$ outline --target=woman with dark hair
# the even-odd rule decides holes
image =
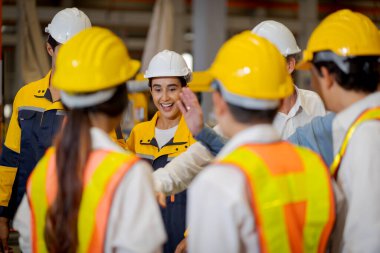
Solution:
[[[131,59],[122,41],[108,30],[94,27],[78,34],[60,49],[57,60],[56,73],[52,81],[53,85],[61,91],[62,101],[67,110],[67,117],[62,131],[56,139],[55,146],[49,149],[36,167],[28,181],[27,190],[27,198],[23,200],[16,217],[16,227],[21,233],[20,244],[24,252],[159,252],[165,240],[165,232],[154,194],[151,176],[151,167],[131,153],[127,153],[110,139],[109,134],[119,123],[128,103],[125,81],[133,76],[139,68],[139,63]],[[150,240],[145,239],[149,232]]]
[[[175,157],[184,152],[196,141],[193,137],[176,103],[180,100],[180,95],[182,88],[187,86],[187,83],[191,81],[192,73],[182,56],[173,51],[164,50],[153,56],[145,73],[145,78],[149,78],[149,86],[153,101],[158,111],[150,121],[144,122],[139,124],[134,127],[127,141],[127,148],[138,156],[145,159],[150,162],[155,170],[162,168]],[[161,209],[164,222],[168,237],[168,241],[164,247],[164,253],[173,253],[179,243],[184,237],[186,221],[186,191],[167,197],[166,203],[166,208]],[[167,177],[170,177],[170,173],[166,173]]]

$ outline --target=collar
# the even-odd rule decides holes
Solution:
[[[380,106],[380,92],[375,92],[358,101],[337,114],[333,121],[333,132],[334,152],[335,155],[338,152],[346,134],[346,133],[357,117],[365,110],[373,107]]]
[[[297,95],[297,97],[295,103],[290,110],[287,116],[289,117],[293,117],[300,111],[306,109],[304,98],[302,95],[301,91],[294,85],[295,91]]]
[[[49,70],[49,71],[41,80],[40,78],[38,89],[35,90],[33,95],[38,98],[47,98],[50,102],[51,100],[51,95],[49,90],[49,86],[51,74],[51,70]]]
[[[192,136],[190,131],[188,128],[184,118],[182,114],[179,122],[178,127],[174,135],[173,142],[174,143],[188,142],[189,141],[189,137]],[[149,128],[146,132],[152,134],[151,141],[153,138],[155,133],[155,129],[157,121],[160,116],[160,114],[158,110],[156,113],[150,121]]]
[[[95,127],[91,127],[90,132],[92,143],[92,149],[95,150],[100,149],[113,151],[122,153],[125,152],[122,148],[113,141],[110,139],[109,134],[108,134],[101,129]]]
[[[240,132],[233,137],[225,146],[220,152],[217,157],[217,159],[221,159],[227,155],[240,146],[251,143],[269,143],[281,141],[281,139],[279,135],[275,129],[271,124],[260,124],[248,128]]]

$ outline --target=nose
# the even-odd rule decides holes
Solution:
[[[168,93],[165,89],[162,94],[161,100],[162,99],[164,101],[166,101],[169,97]]]

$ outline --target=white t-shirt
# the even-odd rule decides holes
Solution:
[[[160,129],[156,127],[155,130],[155,138],[160,149],[166,144],[173,138],[178,127],[178,125],[168,129]]]

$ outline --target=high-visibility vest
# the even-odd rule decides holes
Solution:
[[[335,157],[332,164],[331,163],[330,169],[331,175],[335,178],[337,178],[337,176],[341,163],[343,157],[346,151],[348,145],[354,133],[358,126],[365,122],[373,120],[380,120],[380,107],[375,107],[366,110],[360,114],[352,124],[347,132],[345,136],[342,144],[339,151]]]
[[[270,253],[305,252],[309,253],[318,252],[325,252],[328,239],[332,229],[335,217],[334,197],[328,170],[319,156],[306,148],[297,147],[287,142],[277,142],[268,144],[249,144],[241,146],[217,163],[238,168],[245,176],[249,191],[250,203],[255,220],[261,252]]]
[[[78,248],[77,252],[103,252],[107,227],[107,223],[114,192],[124,176],[128,171],[139,159],[132,154],[111,152],[103,150],[100,150],[91,152],[84,173],[82,198],[78,214]],[[27,186],[27,191],[31,214],[31,219],[32,249],[34,253],[39,252],[48,252],[44,238],[45,222],[48,208],[53,204],[56,196],[57,190],[56,159],[55,151],[52,147],[41,160],[30,176]]]

